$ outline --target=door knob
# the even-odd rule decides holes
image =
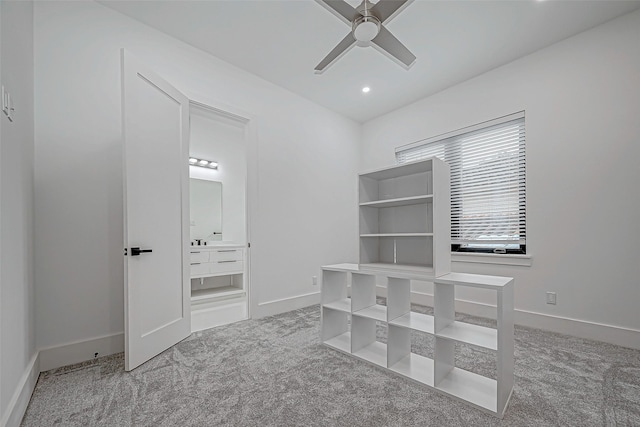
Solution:
[[[141,254],[142,253],[151,253],[152,251],[152,249],[142,249],[138,247],[132,247],[131,250],[131,256],[137,256]]]

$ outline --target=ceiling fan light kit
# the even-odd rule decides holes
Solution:
[[[354,20],[352,27],[352,31],[355,38],[358,42],[364,42],[368,44],[373,39],[379,34],[380,30],[381,22],[376,17],[372,16],[360,16]]]
[[[351,31],[315,68],[315,73],[322,73],[353,47],[357,45],[363,47],[372,46],[406,69],[410,68],[415,62],[416,58],[402,43],[389,32],[383,24],[387,23],[414,0],[380,0],[374,4],[367,0],[363,0],[358,7],[354,8],[344,0],[315,0],[320,4],[344,22],[351,26]]]

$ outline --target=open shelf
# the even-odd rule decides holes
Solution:
[[[353,353],[353,355],[369,362],[386,368],[386,364],[387,348],[386,344],[376,341],[357,351]]]
[[[435,333],[434,332],[434,317],[429,315],[414,312],[410,312],[388,322],[390,324],[423,332],[431,334]]]
[[[485,327],[467,323],[455,321],[436,334],[439,337],[449,339],[468,344],[493,350],[497,350],[497,330],[495,329]]]
[[[432,359],[413,353],[411,353],[393,365],[389,369],[411,379],[430,386],[433,387],[434,383],[434,362]]]
[[[454,367],[443,379],[436,387],[438,389],[463,400],[494,413],[497,413],[497,381],[459,368]]]
[[[387,307],[377,304],[372,306],[353,312],[353,315],[364,317],[380,321],[386,322],[387,318]]]
[[[416,204],[426,203],[433,200],[433,195],[420,195],[416,196],[404,197],[389,199],[377,200],[366,202],[360,203],[360,206],[365,207],[383,208],[390,207],[394,207],[411,205]]]
[[[332,309],[349,313],[351,312],[351,300],[350,298],[346,298],[340,300],[328,303],[323,304],[323,307]]]
[[[396,178],[401,178],[412,175],[423,174],[432,170],[432,166],[431,162],[423,161],[415,161],[417,162],[412,162],[362,173],[361,176],[365,178],[378,181],[389,180]]]
[[[324,341],[324,344],[338,350],[345,352],[350,353],[351,345],[351,332],[345,332],[337,336]]]
[[[230,297],[243,296],[246,294],[244,290],[240,288],[232,286],[223,286],[225,287],[212,288],[195,290],[191,290],[191,301],[200,301],[215,298],[225,298]]]
[[[366,263],[364,264],[360,264],[360,269],[365,270],[403,271],[403,272],[420,274],[426,277],[433,276],[433,268],[431,267],[414,264],[409,265],[405,264],[381,263]]]
[[[432,237],[434,233],[374,233],[376,234],[371,233],[369,234],[361,234],[360,237]]]

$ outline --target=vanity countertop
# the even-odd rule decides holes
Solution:
[[[210,243],[206,245],[196,245],[190,246],[190,250],[205,249],[229,248],[243,248],[247,245],[242,243],[224,242],[221,242],[217,243]]]

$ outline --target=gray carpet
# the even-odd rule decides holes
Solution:
[[[323,346],[319,344],[319,308],[315,306],[259,320],[251,320],[196,333],[130,373],[125,372],[122,354],[46,372],[41,374],[22,426],[368,426],[640,426],[640,351],[516,326],[515,369],[515,389],[503,421],[424,387]],[[492,353],[458,345],[456,366],[495,378],[495,361]],[[432,352],[432,340],[426,335],[415,333],[412,342],[413,352],[429,356]],[[463,320],[490,326],[491,321],[460,315]],[[386,329],[379,326],[379,340],[385,341]],[[417,311],[428,312],[429,308],[413,307]]]

